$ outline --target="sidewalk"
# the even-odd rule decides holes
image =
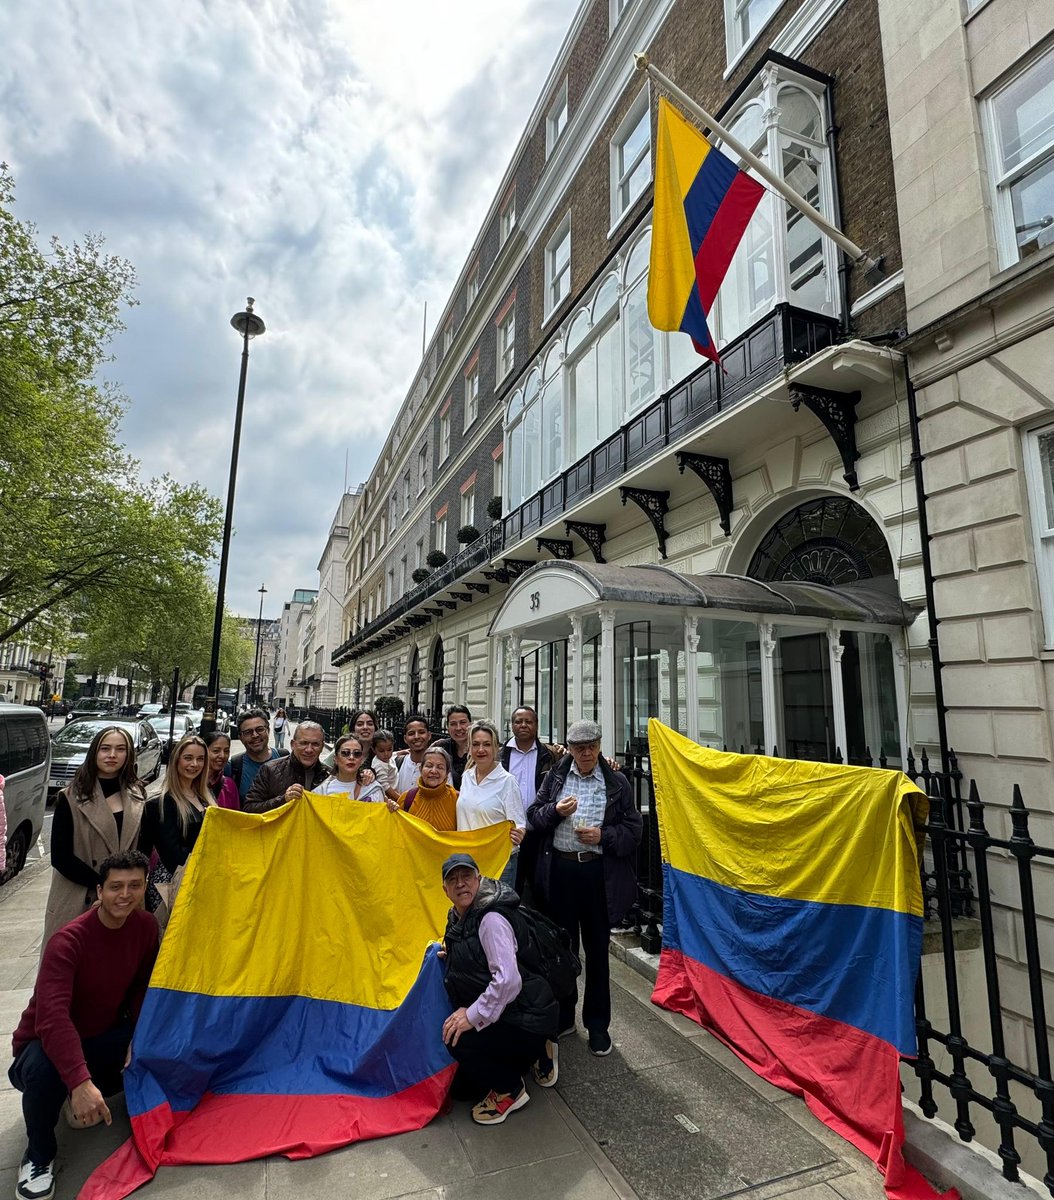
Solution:
[[[498,1195],[505,1200],[612,1200],[677,1200],[749,1195],[754,1200],[884,1200],[880,1178],[870,1162],[810,1116],[803,1104],[757,1079],[724,1048],[688,1020],[649,1005],[650,984],[623,963],[612,960],[614,1053],[600,1060],[589,1055],[582,1035],[561,1042],[560,1083],[550,1091],[531,1086],[531,1103],[500,1128],[477,1128],[462,1103],[421,1131],[355,1145],[314,1160],[293,1162],[276,1158],[229,1166],[167,1168],[143,1194],[204,1200],[293,1200],[305,1194],[363,1200],[403,1196],[467,1200]],[[7,1065],[7,1039],[31,993],[50,872],[48,861],[33,857],[22,875],[0,890],[0,1030],[6,1043],[0,1059]],[[116,1101],[113,1126],[77,1132],[60,1123],[56,1200],[71,1200],[92,1169],[130,1134],[123,1101]],[[24,1142],[19,1097],[6,1080],[6,1069],[0,1079],[0,1196],[12,1195]]]

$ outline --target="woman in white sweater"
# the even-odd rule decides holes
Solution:
[[[488,721],[481,720],[473,723],[470,730],[470,764],[464,772],[457,802],[457,827],[458,831],[476,829],[506,821],[512,821],[510,835],[512,849],[509,861],[500,880],[514,887],[519,846],[525,834],[526,820],[524,803],[516,780],[499,762],[501,742],[497,728]]]

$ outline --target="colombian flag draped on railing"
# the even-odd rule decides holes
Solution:
[[[648,291],[649,320],[656,329],[688,333],[699,353],[719,363],[719,357],[707,325],[707,317],[739,242],[764,193],[764,188],[717,150],[664,98],[659,98],[652,234]]]
[[[916,824],[925,821],[928,801],[902,773],[718,752],[695,744],[652,719],[648,727],[664,868],[663,946],[653,1001],[700,1022],[768,1082],[802,1096],[812,1112],[876,1162],[891,1199],[920,1200],[936,1195],[926,1180],[904,1161],[899,1056],[916,1054],[913,999],[921,952],[922,904]]]
[[[420,1128],[437,1115],[455,1068],[441,1040],[441,1025],[451,1010],[442,982],[442,965],[429,942],[442,934],[449,905],[441,886],[441,862],[454,849],[472,853],[484,874],[498,876],[510,850],[508,823],[473,832],[440,834],[421,820],[379,805],[311,794],[262,816],[210,808],[184,879],[136,1030],[125,1088],[133,1138],[97,1169],[80,1194],[89,1200],[117,1200],[149,1180],[161,1165],[234,1162],[274,1154],[306,1158],[351,1142]]]

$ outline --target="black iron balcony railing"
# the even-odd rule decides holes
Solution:
[[[474,541],[465,546],[442,566],[434,570],[427,579],[391,605],[369,623],[339,646],[332,655],[332,663],[338,666],[355,657],[370,640],[399,618],[412,612],[418,605],[493,559],[502,549],[502,533],[500,525],[494,525]]]
[[[838,341],[839,325],[837,319],[781,304],[722,351],[722,368],[712,362],[654,402],[502,519],[506,546],[510,547],[543,526],[569,512],[589,496],[606,488],[634,468],[646,463],[689,432],[705,425],[790,367]]]

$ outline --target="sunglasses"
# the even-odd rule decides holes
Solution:
[[[363,751],[359,750],[342,750],[337,753],[339,757],[354,757],[361,758],[363,755]]]

